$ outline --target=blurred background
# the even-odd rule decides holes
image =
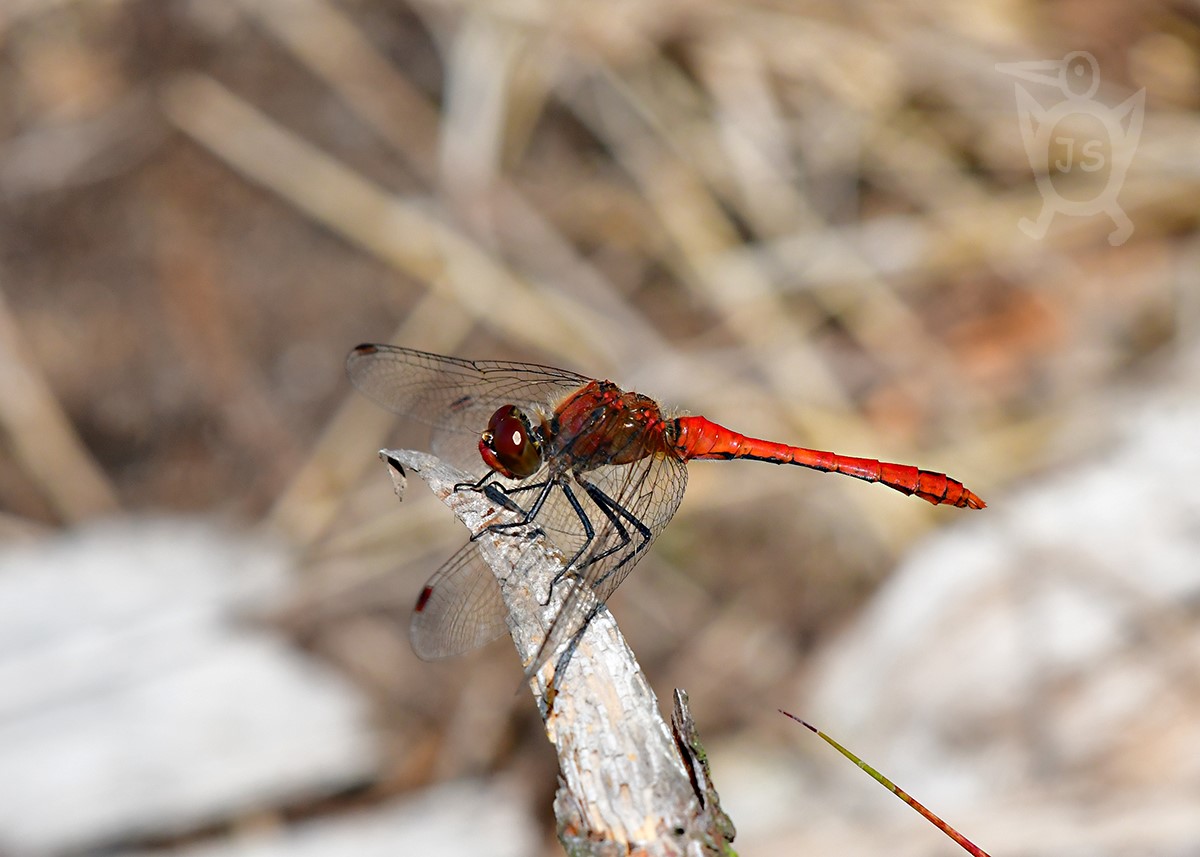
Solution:
[[[375,450],[427,441],[350,391],[341,362],[358,341],[386,341],[469,358],[532,359],[615,381],[751,434],[946,471],[990,502],[985,512],[936,508],[853,480],[751,463],[696,463],[680,514],[610,604],[661,699],[686,688],[741,854],[955,854],[957,847],[775,709],[811,718],[995,854],[1178,855],[1200,853],[1200,391],[1199,387],[1200,7],[1184,2],[984,0],[980,2],[389,2],[373,0],[5,0],[0,10],[0,847],[3,854],[554,854],[555,759],[506,642],[446,663],[420,663],[407,646],[408,611],[426,578],[466,534],[417,481],[399,505]]]

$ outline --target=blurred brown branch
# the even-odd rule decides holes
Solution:
[[[75,523],[95,517],[115,514],[119,508],[116,492],[102,470],[79,439],[70,421],[36,367],[29,362],[30,352],[0,290],[0,427],[19,464],[59,515],[63,523]]]

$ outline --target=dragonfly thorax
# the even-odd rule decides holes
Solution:
[[[479,449],[480,455],[488,466],[506,478],[519,479],[533,475],[541,467],[543,456],[543,440],[540,432],[534,428],[528,416],[514,405],[507,405],[498,409],[489,420],[487,428],[480,434]]]

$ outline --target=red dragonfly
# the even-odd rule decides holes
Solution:
[[[796,465],[879,483],[933,503],[978,509],[986,504],[954,478],[910,466],[844,456],[744,436],[699,416],[667,417],[655,400],[612,384],[543,365],[502,361],[470,361],[389,345],[363,344],[347,357],[347,372],[354,386],[384,408],[432,426],[433,453],[477,477],[470,489],[484,491],[521,516],[515,524],[498,524],[492,529],[527,534],[531,528],[543,532],[566,558],[558,579],[570,577],[576,581],[529,672],[537,670],[560,645],[580,632],[590,619],[586,603],[603,604],[635,566],[678,509],[687,482],[686,461],[697,459],[745,459]],[[492,576],[471,541],[430,577],[416,604],[410,635],[415,652],[424,659],[448,657],[481,645],[506,631],[506,611]],[[583,597],[585,587],[595,592],[595,602]]]

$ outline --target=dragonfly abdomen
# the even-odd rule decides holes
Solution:
[[[878,482],[906,494],[917,496],[933,504],[944,504],[968,508],[983,508],[986,504],[959,482],[941,473],[871,459],[851,457],[749,437],[725,428],[703,417],[678,417],[673,424],[674,448],[684,459],[748,459],[780,464],[793,464],[824,472],[834,472],[871,482]]]

